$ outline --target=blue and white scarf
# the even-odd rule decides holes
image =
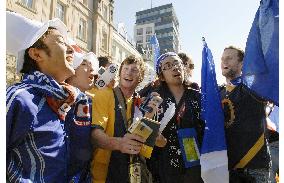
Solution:
[[[54,112],[58,114],[58,115],[61,120],[65,120],[65,117],[68,111],[69,111],[71,107],[70,106],[74,103],[76,98],[78,94],[78,90],[74,87],[66,83],[60,83],[56,82],[53,78],[44,74],[39,71],[35,71],[28,74],[24,74],[22,82],[24,86],[24,84],[31,86],[41,93],[45,95],[47,102]]]

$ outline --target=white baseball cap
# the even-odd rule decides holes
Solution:
[[[99,66],[99,62],[96,55],[92,52],[87,53],[82,50],[71,37],[67,37],[67,44],[69,44],[74,50],[73,68],[75,69],[79,67],[83,61],[83,60],[87,60],[87,61],[91,62],[93,70],[94,70],[95,74],[98,74]]]
[[[99,66],[99,62],[96,55],[92,52],[89,52],[80,56],[77,55],[75,51],[73,63],[73,68],[75,69],[84,61],[82,60],[86,60],[88,61],[92,64],[92,68],[93,68],[95,74],[98,74]]]
[[[14,12],[6,11],[6,52],[13,55],[17,57],[17,72],[19,73],[23,66],[24,60],[24,56],[25,50],[34,44],[48,29],[48,27],[53,27],[57,29],[62,35],[66,40],[68,30],[65,24],[59,19],[55,18],[44,23],[37,21],[29,19],[19,14]]]

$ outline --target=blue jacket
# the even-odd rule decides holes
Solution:
[[[67,155],[66,134],[64,128],[64,121],[59,120],[57,114],[53,112],[46,102],[45,95],[40,89],[36,88],[29,84],[20,83],[7,88],[6,108],[7,106],[6,123],[6,144],[7,152],[6,157],[7,179],[11,182],[46,182],[50,183],[55,182],[65,182],[67,173]]]

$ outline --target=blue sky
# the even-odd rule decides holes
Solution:
[[[257,9],[258,9],[260,0],[237,0],[239,1],[231,0],[201,0],[197,1],[189,0],[152,0],[153,7],[159,6],[164,4],[173,3],[179,22],[179,27],[181,47],[181,51],[182,51],[191,55],[195,64],[194,80],[200,83],[201,69],[202,35],[206,38],[207,43],[213,54],[215,65],[218,84],[225,83],[225,78],[221,75],[220,64],[220,60],[224,47],[232,45],[245,49],[246,40]],[[115,2],[114,19],[116,23],[122,22],[124,23],[129,34],[133,37],[133,32],[135,21],[135,12],[142,10],[149,9],[151,6],[151,0],[116,0]]]

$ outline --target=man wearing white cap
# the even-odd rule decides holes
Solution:
[[[21,71],[24,74],[21,82],[11,86],[6,91],[6,159],[7,167],[6,169],[7,181],[12,182],[66,182],[67,166],[67,139],[66,132],[64,127],[65,117],[70,107],[75,101],[77,94],[75,88],[63,82],[75,73],[72,67],[73,61],[73,49],[65,43],[67,32],[66,26],[58,19],[49,20],[44,24],[30,20],[16,13],[6,12],[7,24],[6,23],[7,33],[7,52],[17,55],[17,71]]]
[[[69,146],[70,154],[68,162],[68,181],[72,180],[72,182],[91,182],[90,169],[90,164],[91,156],[93,151],[90,139],[91,135],[91,103],[92,105],[91,99],[84,93],[88,90],[92,88],[95,78],[95,74],[98,74],[99,67],[99,63],[96,55],[92,52],[85,54],[76,54],[76,51],[74,55],[73,67],[75,70],[75,74],[66,80],[67,83],[76,87],[80,89],[80,93],[75,103],[70,110],[67,115],[66,120],[66,128],[68,132],[69,136]]]

